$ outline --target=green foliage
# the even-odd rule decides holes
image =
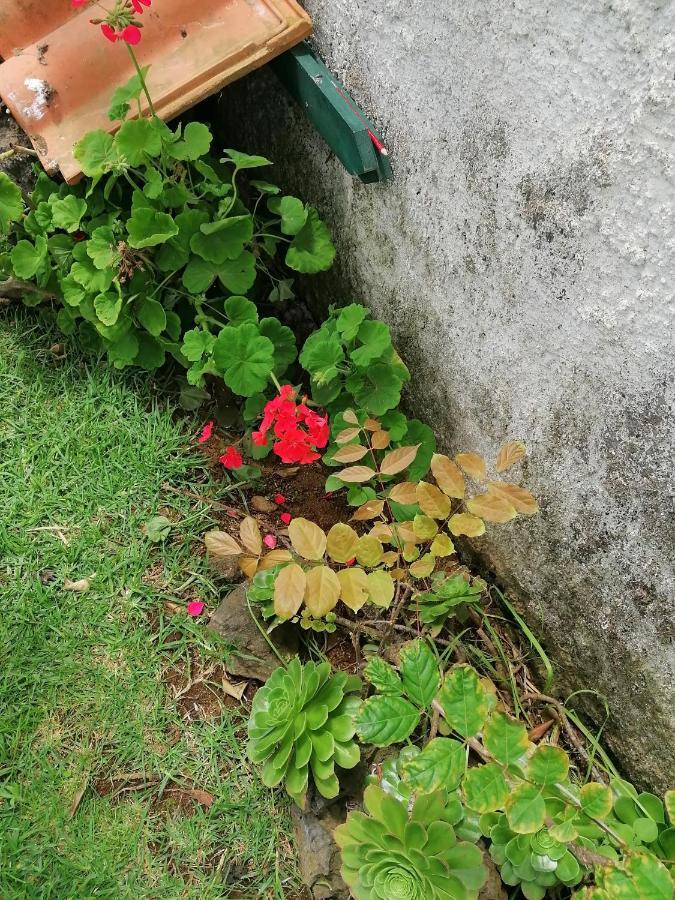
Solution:
[[[406,804],[372,783],[366,789],[364,796],[365,813],[351,811],[345,823],[336,829],[335,839],[341,849],[342,875],[354,895],[362,900],[436,900],[449,897],[465,900],[476,897],[487,876],[479,849],[472,844],[458,840],[452,824],[445,817],[446,809],[444,792],[418,797],[409,812]]]
[[[420,621],[424,624],[430,626],[432,633],[438,633],[449,617],[464,609],[470,604],[478,603],[485,588],[485,582],[481,579],[475,578],[472,583],[465,574],[458,574],[448,577],[444,572],[436,572],[432,580],[430,590],[417,593],[414,598],[419,605]]]
[[[93,352],[105,352],[116,369],[135,364],[150,371],[162,365],[168,354],[188,369],[188,385],[202,390],[206,374],[220,375],[235,394],[248,397],[266,390],[273,375],[279,379],[297,356],[293,332],[272,316],[259,321],[255,306],[272,291],[279,298],[293,296],[287,272],[315,273],[330,266],[335,252],[330,237],[316,210],[266,182],[251,182],[250,197],[241,181],[243,171],[270,165],[269,160],[228,150],[221,160],[211,157],[212,134],[202,122],[172,129],[156,118],[126,119],[141,97],[142,83],[136,74],[112,98],[110,117],[123,122],[114,136],[98,130],[87,134],[74,149],[86,178],[76,186],[60,185],[41,174],[26,204],[32,211],[25,217],[22,192],[4,173],[0,175],[0,232],[7,234],[8,252],[0,263],[0,277],[11,276],[35,283],[36,292],[27,292],[25,302],[32,305],[51,295],[69,309],[56,320],[65,333],[78,335],[84,347]]]
[[[319,793],[326,798],[336,797],[340,789],[335,767],[350,769],[358,763],[360,756],[359,748],[353,739],[355,731],[355,715],[359,705],[360,680],[340,672],[332,673],[329,664],[308,662],[303,666],[296,656],[287,667],[278,668],[255,696],[248,726],[248,755],[252,762],[264,764],[262,776],[265,784],[271,787],[283,783],[288,793],[298,805],[304,806],[308,785],[310,768],[314,783]]]

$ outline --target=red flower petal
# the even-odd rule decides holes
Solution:
[[[112,26],[105,22],[100,25],[100,27],[103,34],[106,39],[113,43],[118,40],[118,36]]]
[[[120,36],[122,40],[131,45],[136,45],[140,42],[142,35],[141,29],[134,25],[127,25],[122,31]]]
[[[253,431],[251,436],[253,444],[257,446],[267,446],[267,439],[265,433],[261,430],[257,431]]]
[[[291,514],[287,512],[280,514],[280,518],[281,522],[287,525],[291,522],[292,518]]]
[[[193,601],[187,604],[187,614],[193,617],[197,617],[201,615],[205,607],[205,603],[201,601]]]
[[[214,424],[213,421],[209,421],[204,425],[202,430],[198,438],[198,443],[203,444],[211,438],[213,431]]]
[[[267,534],[263,539],[263,544],[270,549],[274,549],[277,544],[277,539],[275,535],[271,534]]]
[[[71,3],[72,7],[79,7],[84,5],[89,0],[71,0]]]
[[[345,564],[346,566],[350,567],[354,565],[356,560],[353,558],[351,559],[346,561]]]
[[[241,455],[234,446],[228,447],[223,455],[219,457],[219,461],[227,468],[234,469],[242,467],[243,459]]]
[[[286,499],[284,495],[280,494],[276,494],[273,498],[273,502],[277,504],[277,505],[281,505],[285,503]]]

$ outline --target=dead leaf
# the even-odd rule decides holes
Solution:
[[[534,727],[528,731],[528,739],[533,743],[542,739],[555,723],[556,720],[550,719]]]
[[[253,578],[257,571],[259,561],[258,557],[247,557],[245,556],[240,558],[239,562],[239,566],[241,570],[249,579]]]
[[[391,526],[384,522],[376,522],[370,530],[369,535],[373,536],[384,542],[390,541],[393,533]]]
[[[227,695],[232,697],[240,703],[248,685],[248,681],[243,681],[235,684],[229,680],[224,672],[222,678],[222,684],[223,690]]]
[[[415,459],[420,444],[415,445],[400,447],[386,454],[380,466],[380,473],[386,475],[392,475],[397,474],[410,466]]]
[[[292,546],[296,553],[305,559],[313,561],[317,561],[323,558],[326,548],[326,535],[322,529],[314,523],[302,517],[296,517],[290,522],[288,530]]]
[[[372,433],[371,443],[373,448],[377,450],[385,449],[390,443],[391,440],[389,432],[382,430]]]
[[[351,428],[345,429],[341,431],[337,434],[335,438],[335,442],[340,445],[346,444],[351,441],[360,434],[360,428],[356,427],[357,428]]]
[[[240,525],[240,539],[245,549],[250,553],[259,557],[262,549],[262,538],[259,526],[256,520],[250,516],[246,516],[242,521]]]
[[[360,483],[368,481],[377,474],[371,467],[363,466],[354,466],[348,467],[335,473],[336,477],[347,483]]]
[[[358,418],[355,412],[351,409],[347,409],[342,412],[342,416],[343,420],[349,424],[358,425]]]
[[[433,475],[442,491],[449,497],[460,499],[464,497],[465,489],[465,480],[458,466],[446,456],[441,454],[433,454],[431,462],[431,470]]]
[[[369,452],[368,448],[358,444],[346,444],[338,449],[334,454],[332,458],[334,462],[344,463],[348,463],[357,461],[364,457]]]
[[[384,506],[384,500],[373,499],[367,501],[359,507],[351,518],[354,521],[366,521],[377,517],[382,513]]]
[[[497,473],[504,471],[518,462],[526,456],[526,448],[523,442],[518,440],[504,442],[497,455],[495,466]]]
[[[360,565],[371,568],[379,564],[382,559],[383,553],[383,546],[379,539],[372,535],[368,534],[360,537],[356,545],[355,556]]]
[[[77,811],[89,785],[90,775],[88,772],[80,786],[76,792],[70,805],[68,812],[68,818],[72,819]]]
[[[163,608],[166,613],[173,615],[184,611],[185,607],[169,601],[165,601],[163,604]]]
[[[292,563],[280,570],[275,580],[274,589],[274,610],[276,615],[285,619],[290,619],[297,613],[302,604],[307,583],[305,572],[297,563]]]
[[[276,504],[264,497],[259,495],[256,495],[251,498],[251,505],[257,512],[274,512],[277,508]]]
[[[292,559],[292,555],[288,550],[279,548],[272,550],[260,559],[258,569],[263,571],[273,567],[283,562],[289,561]]]
[[[488,491],[506,499],[515,508],[517,512],[523,515],[531,515],[535,514],[540,510],[536,500],[530,492],[518,485],[505,482],[488,482]]]
[[[90,587],[90,580],[87,578],[83,578],[75,581],[66,578],[63,583],[63,590],[75,592],[82,592],[87,591]]]
[[[516,511],[513,505],[505,498],[493,493],[489,492],[471,498],[466,501],[466,507],[470,513],[480,517],[486,521],[499,524],[509,521],[516,517]]]
[[[242,549],[233,537],[226,532],[217,529],[207,532],[204,537],[204,540],[208,553],[216,559],[237,556],[241,555]]]
[[[294,467],[288,467],[276,470],[276,474],[280,477],[284,479],[290,479],[297,475],[299,471],[300,467],[296,466]]]
[[[189,797],[208,809],[214,803],[214,797],[206,791],[201,789],[186,789],[178,787],[168,787],[164,789],[164,793],[175,794],[180,794]]]
[[[374,418],[367,418],[364,424],[365,429],[371,432],[376,432],[381,430],[381,425],[380,421]]]
[[[430,554],[426,554],[410,564],[410,573],[417,578],[426,578],[433,572],[436,561],[435,557]]]
[[[484,460],[480,454],[473,452],[466,452],[464,453],[458,453],[455,457],[455,461],[468,476],[475,480],[481,481],[486,477],[486,468]]]

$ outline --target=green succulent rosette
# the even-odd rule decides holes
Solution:
[[[355,811],[335,830],[335,840],[341,849],[343,877],[356,900],[469,900],[476,897],[486,878],[481,852],[474,844],[458,842],[454,827],[443,818],[447,799],[444,790],[418,796],[411,807],[372,783],[366,789],[364,795],[365,813]]]
[[[346,769],[354,768],[360,758],[360,750],[354,739],[356,714],[360,704],[361,680],[341,672],[332,673],[328,662],[301,664],[296,656],[288,666],[277,669],[255,696],[248,725],[248,756],[252,762],[263,765],[262,781],[271,788],[283,782],[288,793],[300,807],[304,807],[310,770],[318,792],[326,798],[335,798],[339,792],[339,782],[335,770],[336,766]]]

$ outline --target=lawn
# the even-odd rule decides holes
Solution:
[[[261,784],[244,754],[246,710],[212,689],[213,703],[191,709],[175,697],[199,673],[227,658],[227,651],[182,611],[187,600],[202,599],[212,609],[223,586],[212,581],[196,541],[211,523],[209,506],[182,491],[215,498],[218,492],[193,444],[197,423],[183,420],[172,407],[170,386],[142,376],[116,372],[83,358],[68,344],[64,360],[49,351],[56,337],[37,316],[10,309],[0,319],[0,894],[1,898],[78,898],[291,897],[297,886],[287,807]],[[142,526],[160,511],[174,523],[165,544],[152,544]],[[87,590],[65,590],[64,583],[88,580]]]

